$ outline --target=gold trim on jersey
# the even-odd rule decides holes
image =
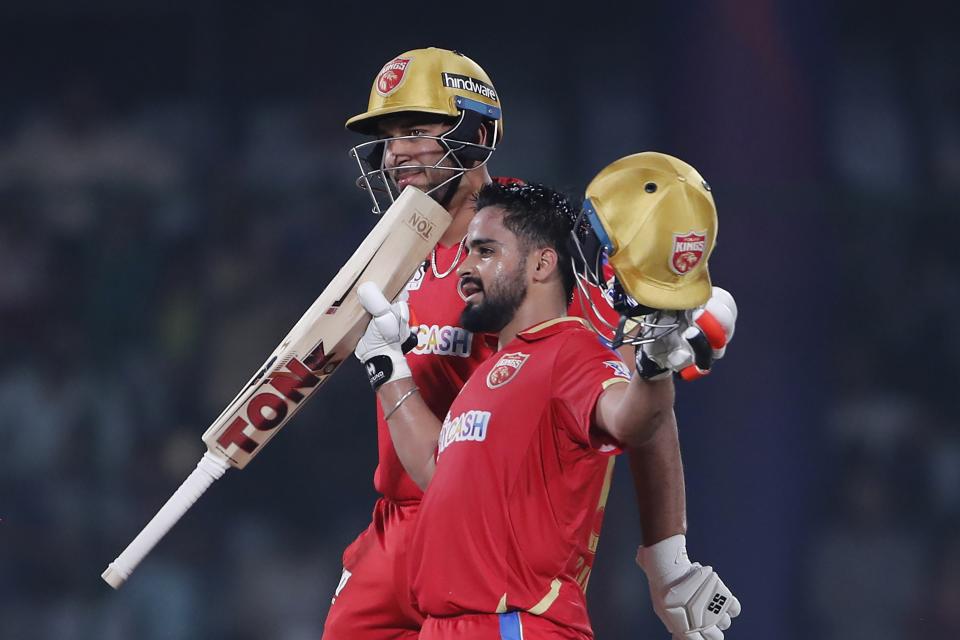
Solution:
[[[554,578],[551,583],[548,593],[536,604],[532,607],[526,610],[529,613],[535,615],[541,615],[546,612],[559,596],[560,589],[562,584],[559,578]],[[507,612],[507,595],[505,592],[500,600],[494,613],[499,614]]]
[[[534,615],[541,615],[546,612],[549,608],[556,600],[559,595],[561,585],[561,581],[556,577],[551,583],[549,592],[545,595],[543,599],[527,611]]]
[[[598,513],[604,510],[608,499],[612,481],[613,470],[616,458],[611,457],[608,462],[602,487],[596,511]],[[586,593],[592,571],[592,564],[587,564],[584,557],[579,557],[574,571],[578,572],[575,579],[584,594]],[[588,549],[590,553],[595,555],[598,547],[600,535],[598,531],[591,531],[588,545]]]
[[[608,462],[602,487],[600,496],[596,510],[597,513],[604,510],[608,499],[612,482],[612,477],[616,458],[611,457]],[[589,542],[588,548],[591,553],[596,553],[598,546],[600,534],[592,531]]]
[[[611,386],[618,383],[628,383],[629,381],[628,379],[620,377],[615,377],[604,381],[602,384],[602,388],[605,390]]]
[[[575,571],[579,571],[576,577],[576,581],[579,585],[583,593],[586,593],[588,583],[592,568],[590,565],[586,565],[584,557],[580,556],[578,559]]]
[[[572,316],[562,316],[544,322],[527,329],[520,332],[522,334],[530,334],[535,333],[559,323],[571,321],[579,322],[583,326],[589,328],[584,319]]]

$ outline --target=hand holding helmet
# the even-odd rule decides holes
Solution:
[[[712,192],[707,182],[691,165],[671,156],[651,151],[623,157],[602,170],[588,186],[582,214],[590,229],[576,229],[574,236],[583,279],[606,289],[615,309],[623,315],[614,335],[613,345],[630,344],[637,345],[637,368],[643,378],[656,379],[678,371],[686,380],[705,376],[714,360],[723,356],[726,344],[733,334],[737,310],[731,294],[711,285],[708,260],[716,241],[718,222]]]
[[[677,330],[669,332],[654,340],[637,346],[637,370],[644,379],[652,380],[666,377],[675,372],[688,382],[709,374],[714,361],[724,357],[727,345],[733,337],[738,310],[732,295],[721,287],[712,287],[713,295],[705,304],[691,311],[681,312],[657,312],[659,317],[674,320],[678,325]]]

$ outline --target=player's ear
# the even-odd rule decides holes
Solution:
[[[553,273],[558,270],[559,258],[558,253],[553,248],[545,247],[536,250],[534,254],[535,262],[535,279],[540,281],[545,280]]]
[[[490,132],[485,124],[481,124],[478,131],[477,138],[477,142],[479,145],[486,146],[488,143],[488,139],[490,135]]]

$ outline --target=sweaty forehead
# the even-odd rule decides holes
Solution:
[[[445,121],[443,117],[435,114],[431,114],[414,112],[407,112],[398,114],[385,116],[379,119],[376,124],[376,131],[381,135],[390,135],[400,131],[415,127],[436,128],[437,132],[441,132],[447,130],[450,125]]]
[[[516,238],[513,233],[503,225],[504,208],[497,206],[489,206],[477,211],[469,224],[467,236],[468,243],[486,240],[492,240],[504,243]]]

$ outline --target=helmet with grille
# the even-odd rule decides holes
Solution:
[[[435,120],[449,124],[450,128],[441,135],[433,136],[444,153],[440,161],[426,168],[447,170],[449,177],[434,190],[457,180],[464,172],[481,166],[487,162],[503,135],[502,112],[500,98],[486,72],[474,61],[458,52],[432,47],[407,51],[393,58],[382,67],[373,81],[366,111],[352,117],[346,121],[347,130],[374,136],[381,136],[380,123],[387,117],[411,114],[424,116],[425,121]],[[375,193],[387,193],[392,201],[395,195],[389,169],[383,167],[385,143],[394,138],[381,138],[355,146],[350,153],[357,161],[362,174],[357,184],[369,191],[374,200],[374,211],[381,211]],[[478,135],[482,127],[486,135]]]

